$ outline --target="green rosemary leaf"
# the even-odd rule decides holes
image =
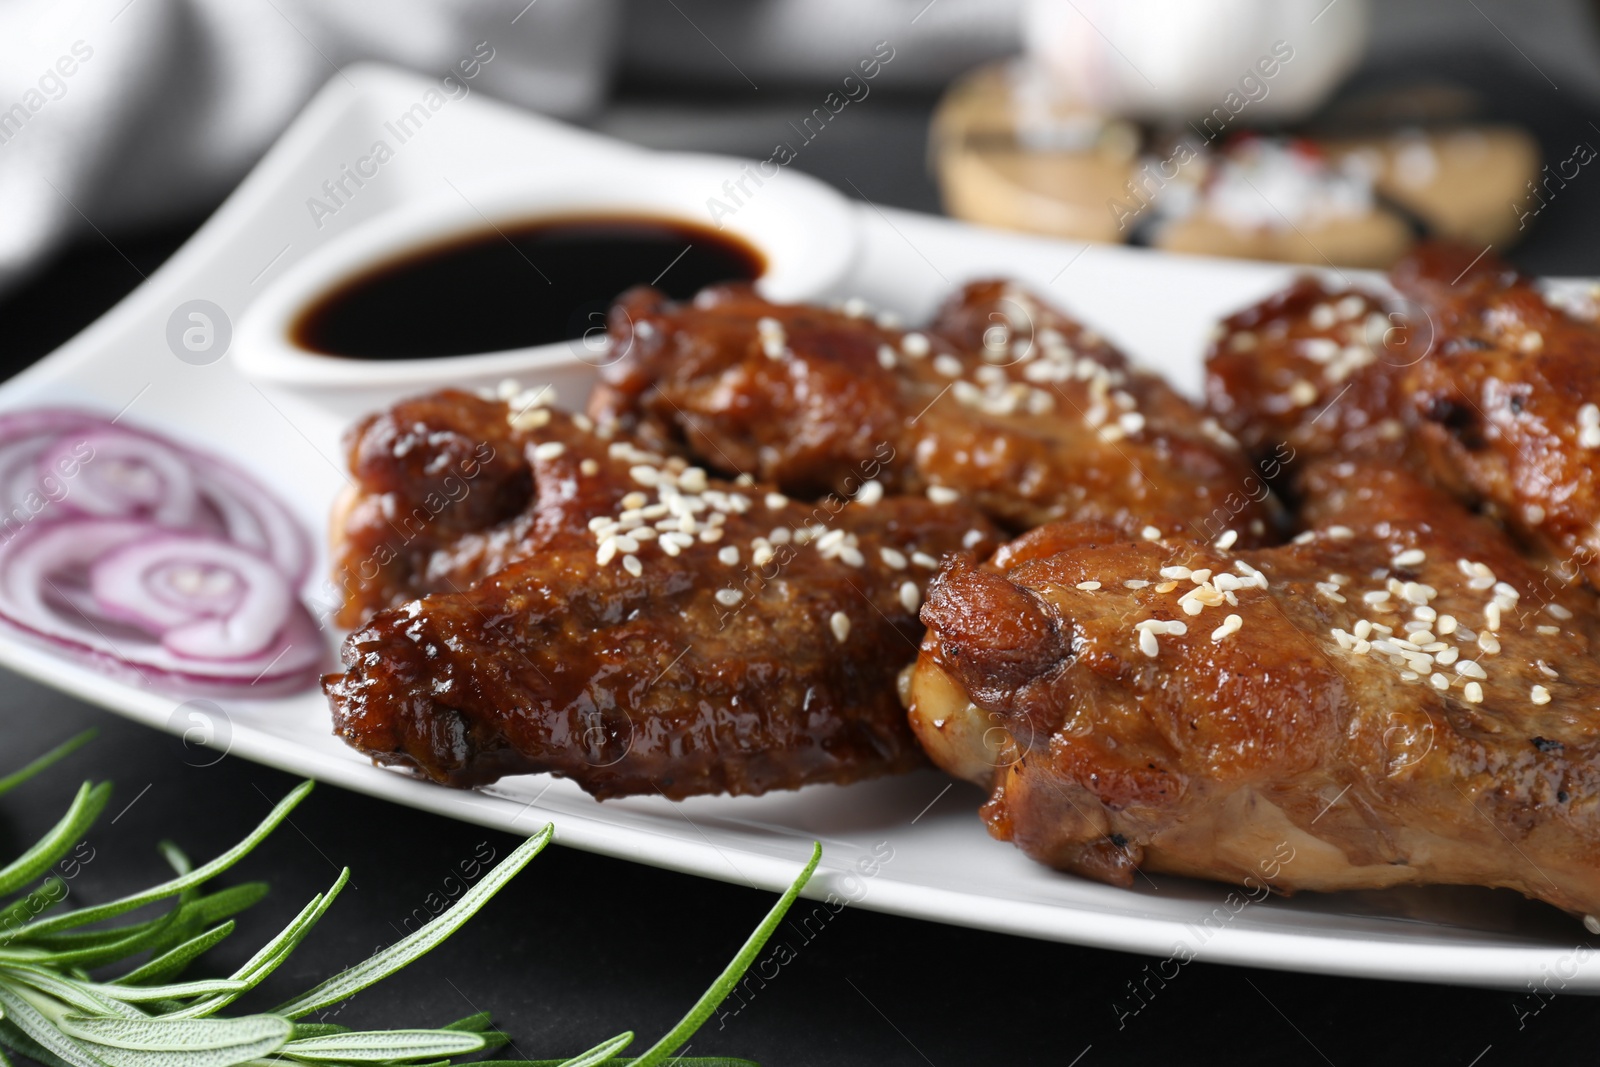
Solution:
[[[252,882],[228,888],[212,894],[196,897],[180,906],[177,920],[163,935],[148,947],[154,955],[161,955],[173,948],[188,941],[213,924],[237,914],[251,907],[268,893],[267,884],[260,882]]]
[[[500,888],[531,861],[549,843],[554,827],[548,823],[541,831],[528,839],[486,874],[443,913],[418,930],[359,964],[337,975],[276,1009],[276,1013],[295,1019],[338,1003],[415,961],[451,935],[497,893]]]
[[[337,1063],[380,1063],[469,1054],[485,1048],[485,1039],[479,1034],[456,1031],[407,1029],[400,1030],[352,1032],[322,1037],[292,1040],[281,1049],[282,1053],[302,1060]]]
[[[157,843],[157,848],[177,876],[181,876],[189,873],[193,868],[192,862],[183,850],[170,840],[163,840]]]
[[[253,988],[271,974],[305,938],[331,906],[349,880],[350,870],[345,867],[329,891],[312,899],[295,919],[236,971],[231,977],[247,983],[246,989]],[[167,1014],[175,1018],[208,1016],[242,996],[242,992],[222,995]]]
[[[746,1059],[713,1056],[709,1057],[673,1057],[668,1062],[668,1067],[762,1067],[758,1063]],[[558,1059],[544,1060],[475,1060],[468,1067],[563,1067],[571,1061]],[[639,1061],[630,1057],[602,1060],[594,1067],[631,1067]]]
[[[188,1020],[103,1018],[67,1015],[59,1023],[61,1032],[81,1043],[111,1067],[230,1067],[282,1049],[293,1027],[287,1020],[265,1014],[225,1020],[212,1019]]]
[[[634,1061],[635,1067],[657,1067],[687,1042],[733,989],[756,958],[788,910],[810,879],[820,861],[822,853],[820,843],[814,843],[810,861],[708,990],[677,1025]]]
[[[0,1011],[15,1028],[44,1050],[72,1067],[107,1067],[104,1063],[80,1043],[56,1027],[39,1009],[23,998],[19,991],[8,983],[0,982]]]
[[[52,966],[60,968],[77,967],[87,970],[113,963],[148,949],[165,936],[166,930],[178,920],[178,910],[173,910],[150,925],[137,928],[123,937],[79,948],[52,951],[46,954]],[[25,943],[13,948],[0,950],[0,963],[35,948]],[[31,962],[25,958],[20,962]]]
[[[71,1065],[41,1046],[23,1033],[8,1020],[0,1019],[0,1045],[45,1067],[71,1067]]]
[[[3,973],[6,980],[18,985],[26,986],[52,997],[80,1011],[91,1013],[137,1017],[141,1015],[138,1010],[106,997],[80,983],[70,981],[42,967],[6,967]]]
[[[469,1016],[446,1025],[441,1029],[474,1032],[487,1030],[491,1024],[491,1013],[486,1011]]]
[[[85,925],[122,914],[152,902],[176,896],[184,890],[204,883],[235,864],[251,851],[283,821],[311,790],[313,783],[306,780],[290,792],[244,840],[216,858],[186,874],[147,890],[104,904],[37,921],[24,927],[17,937],[35,937],[42,934]]]
[[[81,986],[124,1002],[136,1004],[167,1000],[178,1001],[200,996],[208,996],[223,993],[242,993],[248,990],[248,983],[231,979],[199,979],[193,981],[155,985],[127,986],[114,984],[80,983]]]
[[[21,856],[0,871],[0,896],[7,896],[43,874],[75,844],[98,816],[110,797],[111,789],[110,782],[93,785],[85,781],[66,813],[54,828]]]
[[[90,728],[62,743],[34,760],[17,771],[0,778],[0,795],[3,795],[80,748],[96,736],[97,730]]]
[[[619,1052],[631,1044],[635,1036],[632,1031],[626,1031],[573,1058],[561,1062],[561,1067],[592,1067],[610,1060]]]
[[[167,951],[115,980],[119,984],[128,985],[159,980],[178,974],[192,961],[231,934],[237,925],[231,919]]]
[[[336,1024],[296,1022],[291,1038],[293,1040],[350,1032],[350,1028]]]
[[[65,882],[53,874],[31,893],[0,910],[0,929],[8,931],[56,906],[67,898],[68,892]]]

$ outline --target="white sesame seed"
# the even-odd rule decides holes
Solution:
[[[904,569],[907,564],[906,556],[894,548],[888,547],[882,547],[879,552],[880,557],[885,564],[894,569]]]
[[[594,458],[586,458],[580,462],[580,472],[586,476],[595,476],[599,471],[599,464]]]
[[[1078,583],[1075,587],[1080,590],[1089,591],[1099,590],[1102,587],[1099,581],[1090,580]]]
[[[533,408],[514,411],[508,414],[508,422],[514,430],[529,431],[540,429],[548,425],[552,417],[550,411],[544,408]]]
[[[1387,602],[1390,598],[1390,593],[1386,590],[1375,590],[1363,594],[1363,600],[1368,604],[1376,606]]]
[[[1147,525],[1142,529],[1141,534],[1142,538],[1147,541],[1155,541],[1161,538],[1161,531],[1156,527],[1152,525]]]
[[[930,485],[926,491],[926,496],[932,502],[939,505],[951,505],[960,499],[959,491],[949,487],[940,485]]]
[[[1436,672],[1429,676],[1429,683],[1435,688],[1441,690],[1447,690],[1450,686],[1450,681],[1448,677],[1441,673]]]
[[[722,605],[731,607],[736,605],[743,599],[743,592],[735,588],[730,587],[717,590],[714,598]]]
[[[1361,619],[1355,624],[1354,631],[1354,635],[1358,638],[1369,638],[1373,629],[1373,625],[1369,620]]]
[[[1304,545],[1312,543],[1317,539],[1317,532],[1308,530],[1296,535],[1291,542],[1296,545]]]
[[[1560,627],[1549,625],[1540,625],[1535,628],[1539,634],[1547,636],[1552,636],[1560,633]]]
[[[1211,640],[1215,642],[1223,640],[1230,635],[1239,631],[1242,627],[1242,618],[1236,614],[1230,614],[1225,617],[1224,623],[1212,631]]]
[[[915,582],[907,581],[901,584],[898,590],[899,599],[907,612],[917,612],[921,602],[921,593]]]
[[[1301,378],[1293,382],[1287,395],[1291,403],[1298,407],[1304,407],[1316,402],[1318,391],[1314,384],[1307,379]]]
[[[765,495],[764,501],[766,508],[775,510],[782,508],[789,503],[789,499],[781,493],[771,492]]]
[[[1477,643],[1483,650],[1487,654],[1498,654],[1501,650],[1501,645],[1497,637],[1492,633],[1485,631],[1478,635]]]
[[[1455,632],[1458,626],[1458,622],[1453,615],[1446,614],[1438,617],[1435,628],[1438,633],[1443,636],[1448,636]]]
[[[1119,416],[1118,424],[1125,434],[1136,434],[1143,430],[1145,423],[1144,415],[1134,411],[1130,411]]]
[[[642,565],[638,558],[632,554],[628,554],[623,557],[622,563],[625,570],[634,577],[640,577],[642,574]]]
[[[1483,699],[1483,691],[1482,687],[1477,681],[1466,683],[1463,691],[1463,695],[1466,700],[1471,703],[1481,703]]]
[[[835,611],[831,616],[829,622],[830,627],[837,641],[841,644],[848,639],[851,629],[851,622],[848,616],[842,611]]]
[[[1459,648],[1449,647],[1440,651],[1435,654],[1435,662],[1444,666],[1448,666],[1454,663],[1459,656],[1460,652]]]
[[[1393,562],[1396,567],[1411,567],[1425,562],[1426,556],[1425,551],[1414,548],[1395,555]]]
[[[1238,539],[1238,531],[1230,529],[1224,532],[1214,543],[1214,547],[1223,550],[1231,549]]]
[[[1147,657],[1156,658],[1159,654],[1159,643],[1154,633],[1147,629],[1139,630],[1139,648]]]
[[[912,358],[921,358],[927,355],[930,350],[929,339],[924,335],[917,332],[909,332],[902,337],[900,344],[901,351],[906,355]]]
[[[869,480],[862,485],[855,498],[856,503],[870,506],[878,503],[883,499],[885,491],[883,485],[875,480]]]
[[[1329,537],[1336,539],[1348,539],[1353,537],[1353,532],[1349,527],[1342,525],[1335,525],[1330,527],[1326,531]]]
[[[926,553],[920,552],[914,552],[911,558],[912,562],[918,566],[927,569],[938,569],[939,563],[938,559]]]
[[[717,554],[719,561],[727,565],[736,565],[739,561],[740,555],[737,547],[730,545],[720,549]]]
[[[1550,615],[1559,620],[1565,621],[1569,620],[1573,617],[1573,613],[1564,606],[1554,602],[1552,602],[1546,605],[1546,610]]]
[[[1582,447],[1589,449],[1600,448],[1600,426],[1589,425],[1581,428],[1578,437],[1578,444]]]
[[[1487,680],[1487,674],[1483,667],[1472,660],[1461,660],[1454,665],[1457,673],[1465,677],[1483,680]]]
[[[878,347],[877,352],[877,360],[881,367],[885,369],[893,369],[897,364],[897,358],[893,349],[889,346],[885,344]]]
[[[1180,565],[1172,565],[1161,568],[1160,572],[1160,576],[1167,579],[1174,579],[1181,580],[1190,578],[1192,571],[1187,567]]]
[[[1314,330],[1327,330],[1332,328],[1338,320],[1337,313],[1332,305],[1324,303],[1319,303],[1312,308],[1309,317],[1309,323]]]
[[[1531,702],[1537,705],[1541,705],[1548,704],[1551,700],[1551,695],[1549,690],[1543,685],[1535,685],[1531,687],[1530,698]]]
[[[1147,580],[1135,579],[1124,580],[1123,584],[1126,588],[1136,590],[1148,587],[1150,584]]]
[[[560,442],[546,442],[538,445],[533,451],[533,458],[537,461],[551,460],[560,457],[565,451],[565,445]]]
[[[603,566],[609,563],[617,552],[617,546],[614,539],[607,538],[600,543],[596,555],[596,560],[598,564]]]
[[[948,353],[937,356],[933,362],[934,370],[945,377],[956,378],[961,376],[963,369],[961,361]]]

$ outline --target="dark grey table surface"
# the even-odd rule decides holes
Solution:
[[[1140,1010],[1128,990],[1150,960],[846,909],[738,1013],[707,1025],[691,1051],[746,1056],[767,1064],[1092,1064],[1140,1062],[1496,1064],[1591,1062],[1598,1005],[1590,1000],[1271,972],[1194,963],[1163,987],[1147,985]],[[342,1009],[338,1022],[369,1026],[440,1024],[483,1007],[516,1039],[515,1055],[566,1056],[629,1027],[646,1043],[678,1019],[772,902],[766,894],[557,847],[547,851],[444,948]],[[91,725],[101,737],[55,772],[0,800],[0,856],[11,856],[52,823],[82,778],[115,780],[116,795],[91,839],[97,854],[73,885],[81,901],[104,899],[161,876],[155,843],[169,836],[198,858],[217,853],[249,829],[294,782],[290,776],[231,757],[217,763],[178,740],[0,671],[0,771]],[[265,1007],[393,940],[460,864],[485,849],[507,853],[514,838],[321,786],[287,825],[224,881],[267,877],[275,889],[215,955],[218,970],[236,963],[348,864],[354,881],[330,917],[254,1003]],[[114,234],[76,246],[0,304],[0,359],[12,374],[88,323],[160,263],[200,221],[197,217],[147,234]],[[847,190],[852,183],[875,202],[936,211],[937,197],[923,167],[928,99],[892,98],[830,129],[799,164]],[[653,145],[751,153],[764,152],[791,113],[810,109],[810,93],[747,107],[631,87],[597,121],[600,128]],[[1524,71],[1494,66],[1472,56],[1440,56],[1431,67],[1481,89],[1491,109],[1537,128],[1550,159],[1564,159],[1577,139],[1600,141],[1587,109]],[[1600,178],[1585,175],[1551,207],[1513,258],[1531,270],[1600,275]],[[1414,76],[1415,67],[1363,72],[1362,85]]]

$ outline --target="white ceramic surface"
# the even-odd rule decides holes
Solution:
[[[1507,894],[1473,890],[1317,895],[1228,907],[1228,887],[1168,879],[1142,880],[1125,891],[1046,870],[986,835],[976,818],[978,792],[929,772],[849,787],[816,787],[758,798],[704,797],[675,805],[655,797],[595,803],[569,782],[526,776],[475,793],[446,790],[375,768],[333,738],[320,695],[207,708],[119,682],[0,636],[0,663],[134,719],[284,769],[473,823],[526,833],[551,820],[560,843],[705,876],[778,890],[799,870],[813,838],[825,843],[823,866],[806,895],[840,894],[870,909],[1021,935],[1145,953],[1285,969],[1514,988],[1558,974],[1565,992],[1600,991],[1600,972],[1576,922]],[[288,502],[310,531],[319,531],[343,478],[338,442],[344,416],[297,393],[246,379],[231,354],[203,366],[177,358],[166,342],[168,325],[190,300],[210,300],[234,321],[268,283],[354,224],[472,178],[604,165],[636,151],[475,98],[449,104],[336,216],[317,227],[305,204],[327,177],[367,149],[386,120],[422,96],[426,82],[368,66],[335,79],[213,218],[143,286],[82,334],[0,390],[0,408],[64,402],[93,406],[212,449],[250,468]],[[1291,272],[1282,266],[1183,258],[1112,246],[1083,247],[991,231],[868,205],[853,206],[863,235],[861,253],[842,288],[915,321],[965,278],[1004,273],[1032,283],[1185,389],[1197,388],[1201,347],[1216,318],[1284,284]],[[577,403],[591,369],[574,361],[561,368],[568,402]]]
[[[248,377],[350,407],[386,390],[414,389],[447,381],[463,387],[493,384],[508,376],[543,374],[547,369],[605,357],[603,320],[592,337],[503,351],[436,359],[375,360],[334,358],[304,349],[292,336],[294,324],[315,300],[379,266],[453,240],[545,218],[640,215],[711,227],[756,249],[766,262],[757,288],[772,300],[800,302],[827,295],[849,271],[859,246],[856,216],[839,193],[807,175],[781,170],[764,176],[741,160],[709,155],[652,153],[618,148],[616,158],[581,166],[565,164],[558,153],[543,172],[518,171],[486,177],[448,178],[437,192],[403,202],[315,249],[267,285],[240,321],[232,349],[233,364]]]

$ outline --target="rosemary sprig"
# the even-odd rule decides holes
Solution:
[[[59,909],[68,896],[64,878],[51,872],[91,827],[110,798],[110,783],[84,783],[60,820],[32,847],[0,869],[0,1067],[10,1067],[6,1049],[49,1067],[327,1067],[449,1067],[452,1058],[498,1049],[510,1041],[483,1012],[436,1029],[354,1030],[301,1020],[340,1003],[412,963],[451,936],[544,848],[554,833],[550,824],[521,844],[444,912],[410,935],[268,1012],[227,1018],[218,1014],[264,982],[310,934],[349,882],[348,868],[235,972],[223,978],[182,980],[184,970],[234,931],[234,916],[260,901],[267,886],[257,881],[211,891],[207,884],[248,855],[312,790],[309,780],[296,787],[237,845],[197,868],[170,842],[160,845],[175,877],[148,889],[106,903],[70,910]],[[811,860],[708,990],[674,1028],[637,1058],[620,1057],[635,1037],[626,1031],[572,1058],[532,1061],[478,1061],[485,1067],[657,1067],[681,1049],[739,982],[821,861],[821,846],[814,845]],[[64,758],[91,739],[89,730],[0,780],[0,796]],[[672,1059],[687,1067],[756,1067],[748,1061],[714,1057]],[[128,913],[167,901],[166,909],[153,918],[113,923]],[[119,975],[97,980],[91,972],[127,963],[143,958]]]

